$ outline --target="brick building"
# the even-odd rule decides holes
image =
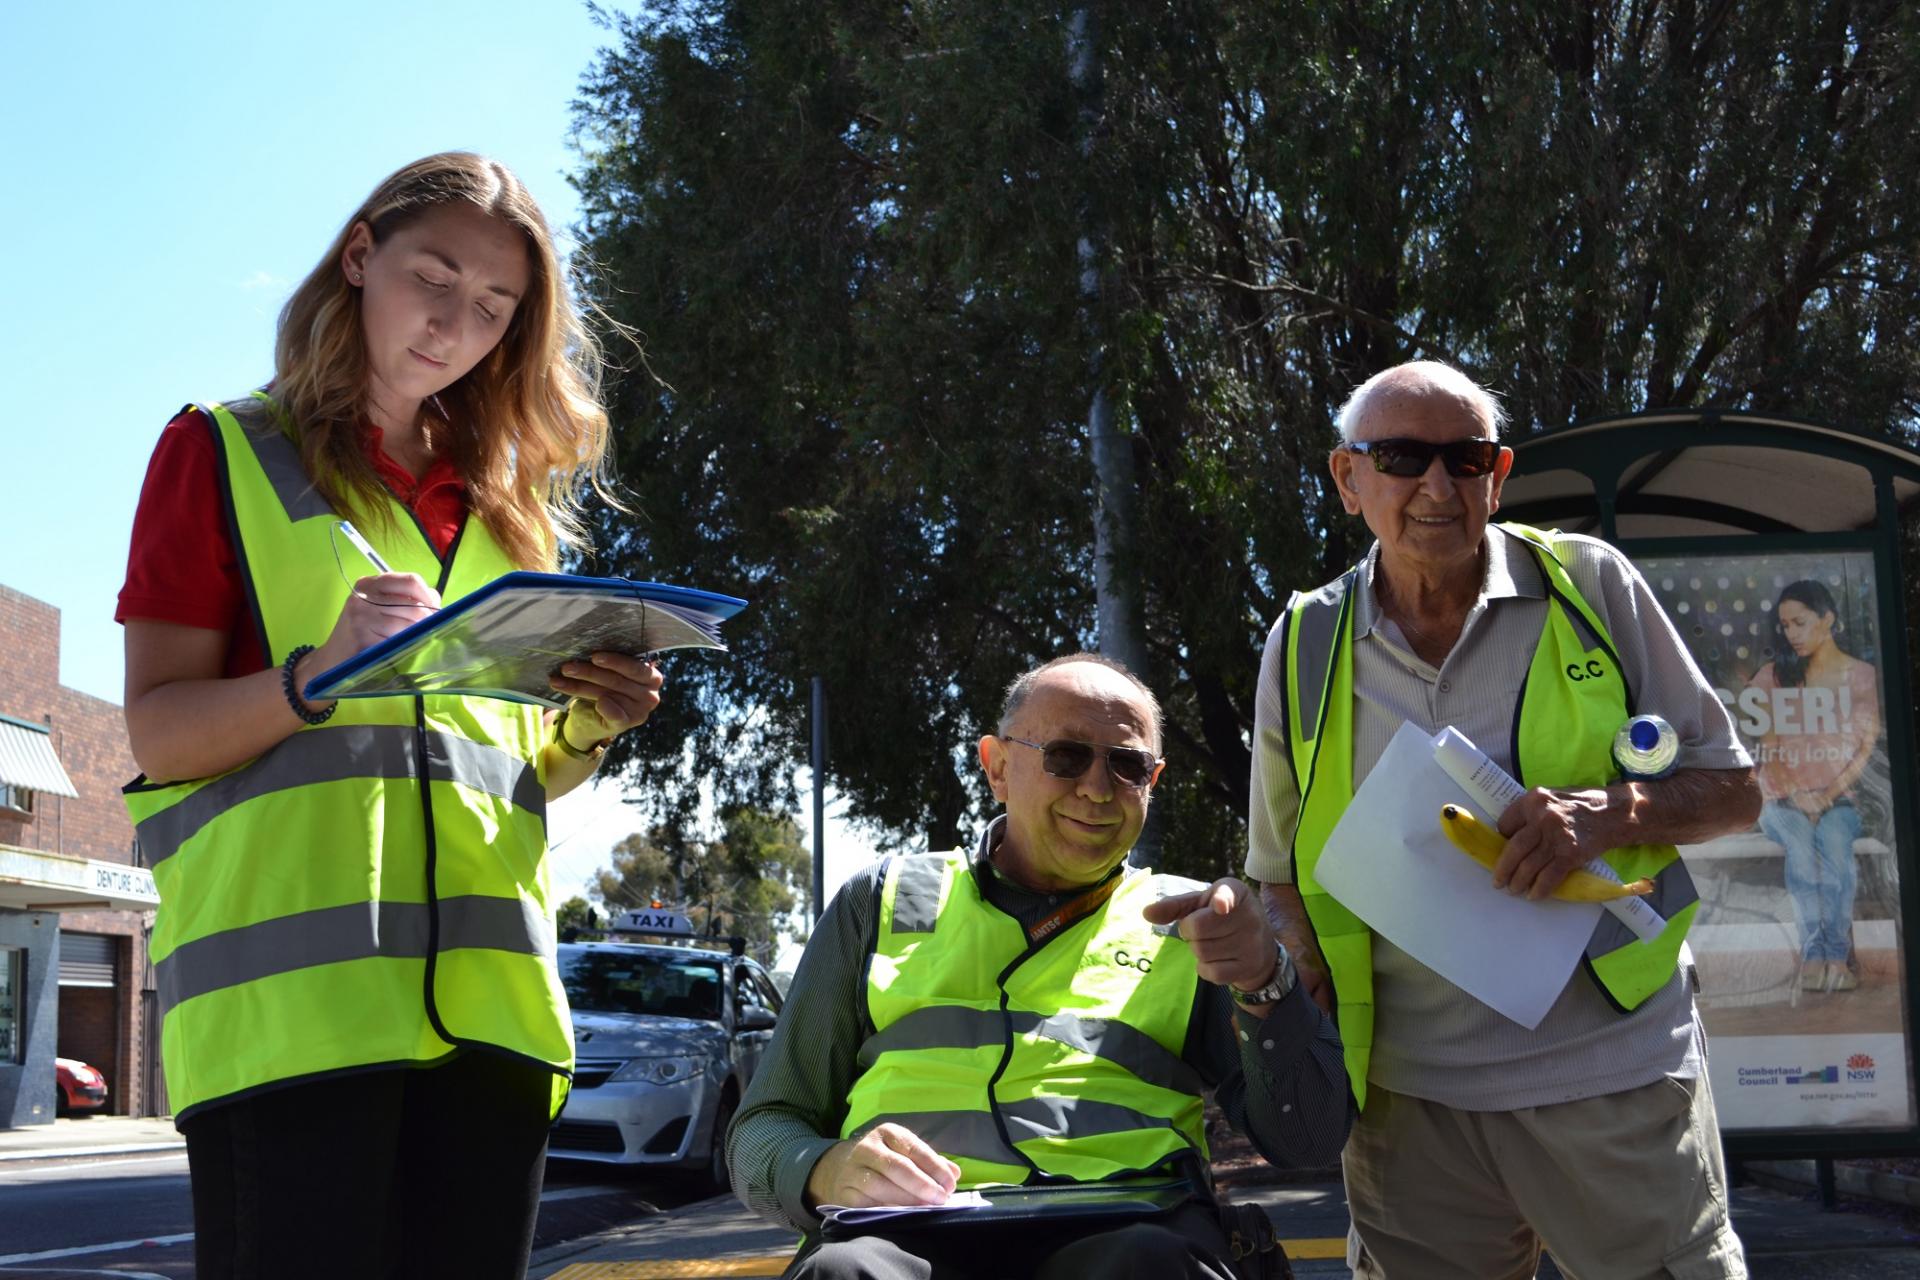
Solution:
[[[53,1058],[76,1057],[100,1069],[108,1081],[108,1112],[143,1116],[166,1112],[159,1067],[147,940],[156,901],[151,874],[139,866],[133,830],[119,791],[135,774],[120,706],[59,684],[60,614],[54,607],[0,585],[0,1128],[52,1121],[56,1110]]]

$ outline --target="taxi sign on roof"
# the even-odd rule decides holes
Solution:
[[[685,916],[675,911],[658,908],[646,910],[631,910],[614,917],[608,927],[608,932],[642,933],[688,937],[698,936]]]

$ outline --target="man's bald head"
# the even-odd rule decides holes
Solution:
[[[1456,403],[1482,425],[1486,439],[1498,439],[1507,416],[1495,397],[1454,367],[1435,361],[1413,361],[1384,370],[1357,387],[1339,411],[1336,421],[1342,441],[1348,443],[1380,434],[1374,427],[1382,416],[1390,417],[1393,407],[1421,400],[1444,400]]]
[[[1163,717],[1161,706],[1150,688],[1125,665],[1103,655],[1090,652],[1081,652],[1053,659],[1019,676],[1007,687],[996,731],[1003,735],[1009,733],[1023,705],[1047,674],[1074,663],[1090,663],[1104,668],[1119,675],[1135,689],[1151,714],[1152,748],[1157,755],[1162,745]]]

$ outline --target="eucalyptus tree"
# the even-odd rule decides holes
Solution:
[[[876,6],[840,0],[683,0],[608,19],[609,45],[584,79],[577,116],[589,294],[639,345],[612,387],[621,472],[637,511],[600,520],[597,568],[739,592],[754,602],[731,626],[732,657],[675,661],[659,722],[622,752],[662,814],[691,808],[704,779],[725,799],[784,804],[807,745],[807,677],[830,686],[833,777],[852,813],[906,843],[952,844],[987,805],[971,757],[1012,675],[1095,637],[1093,483],[1085,421],[1090,368],[1099,368],[1139,486],[1128,571],[1140,586],[1151,680],[1169,707],[1166,865],[1203,874],[1236,866],[1247,797],[1253,686],[1260,644],[1291,590],[1331,578],[1367,545],[1323,480],[1332,411],[1357,381],[1403,358],[1450,360],[1502,393],[1521,432],[1640,407],[1708,404],[1787,411],[1911,435],[1920,391],[1920,272],[1916,271],[1920,16],[1892,0],[1751,6],[1704,2],[1450,4],[1124,0],[1100,5],[1098,118],[1084,121],[1068,65],[1070,9],[1023,0]],[[1091,206],[1105,230],[1097,313],[1082,311],[1076,248]]]

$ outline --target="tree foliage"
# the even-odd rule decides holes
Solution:
[[[985,805],[970,742],[992,726],[1005,682],[1035,662],[1093,641],[1091,470],[1084,443],[1091,333],[1104,335],[1103,373],[1133,442],[1141,510],[1137,541],[1154,683],[1169,709],[1166,863],[1204,875],[1239,862],[1258,648],[1291,589],[1329,579],[1367,544],[1323,479],[1332,410],[1359,380],[1403,358],[1445,358],[1502,392],[1522,432],[1642,407],[1708,405],[1784,411],[1912,436],[1919,399],[1920,15],[1894,0],[1821,0],[1774,6],[1688,0],[1497,5],[1303,2],[1278,11],[1246,0],[1120,0],[1099,6],[1100,97],[1076,99],[1066,70],[1065,8],[1034,3],[865,5],[844,0],[678,0],[618,18],[577,104],[584,242],[594,300],[645,346],[612,389],[621,471],[639,515],[599,524],[599,568],[735,591],[753,603],[730,627],[731,658],[677,661],[656,728],[623,744],[621,760],[667,782],[652,793],[663,815],[690,806],[703,777],[729,802],[781,803],[806,752],[808,676],[828,680],[834,780],[855,815],[902,839],[948,844]],[[1106,249],[1098,313],[1081,311],[1074,244],[1091,232]],[[1098,115],[1091,148],[1079,146],[1083,106]]]
[[[569,930],[583,930],[597,927],[593,906],[583,896],[575,895],[562,902],[556,911],[556,929],[564,937]]]
[[[678,828],[661,826],[625,837],[612,851],[610,867],[598,873],[594,892],[611,914],[659,906],[684,911],[697,931],[714,936],[743,936],[751,954],[771,964],[787,917],[796,909],[811,873],[811,860],[793,820],[785,815],[740,806],[724,813],[717,838],[688,840]]]

